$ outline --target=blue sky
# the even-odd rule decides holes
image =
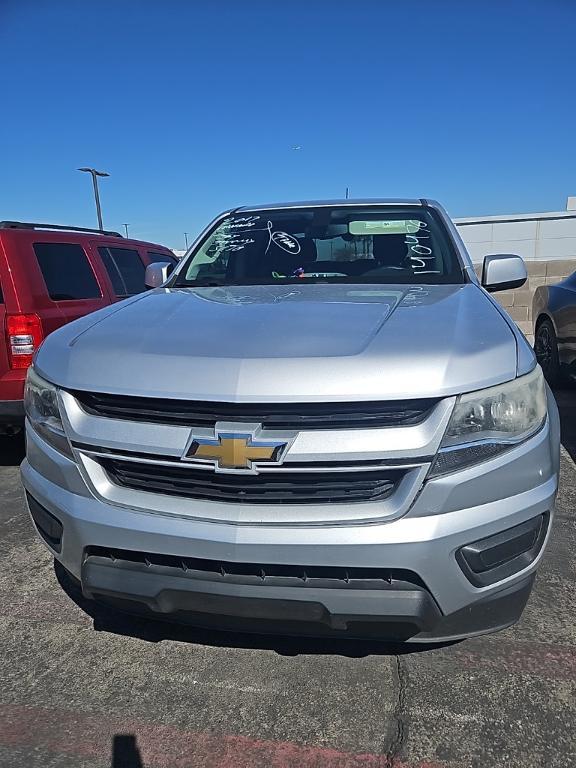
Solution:
[[[128,221],[132,235],[183,248],[184,230],[194,235],[218,211],[234,205],[280,200],[343,197],[347,185],[353,196],[426,196],[439,198],[454,216],[564,209],[567,195],[576,195],[576,2],[570,0],[269,0],[0,0],[0,80],[3,86],[0,131],[0,217],[94,225],[95,215],[89,177],[74,170],[89,164],[112,174],[100,184],[105,227],[117,228]]]

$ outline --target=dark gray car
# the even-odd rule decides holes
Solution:
[[[533,299],[533,319],[535,330],[534,347],[537,359],[549,383],[553,385],[558,384],[563,379],[573,378],[576,359],[576,271],[557,284],[549,286],[540,286],[536,289]]]

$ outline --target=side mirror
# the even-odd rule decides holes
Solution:
[[[481,284],[489,293],[505,290],[517,288],[523,285],[527,279],[527,270],[523,259],[519,255],[505,254],[497,254],[495,255],[489,255],[484,258]]]
[[[155,288],[164,284],[174,269],[174,264],[167,262],[156,262],[148,265],[145,272],[145,284],[147,288]]]

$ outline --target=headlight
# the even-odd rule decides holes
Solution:
[[[460,396],[457,401],[431,473],[433,476],[457,470],[492,457],[527,439],[541,428],[547,416],[547,401],[544,380],[540,367],[536,367],[531,373],[508,383]]]
[[[25,385],[24,404],[27,418],[34,429],[40,436],[54,448],[68,457],[73,458],[72,451],[64,430],[59,409],[57,388],[40,377],[33,368],[29,368]]]

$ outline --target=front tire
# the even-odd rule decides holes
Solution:
[[[537,360],[543,371],[545,378],[551,386],[559,385],[561,378],[561,372],[557,340],[556,334],[552,322],[548,319],[543,319],[538,325],[536,331],[534,345],[534,349]]]

